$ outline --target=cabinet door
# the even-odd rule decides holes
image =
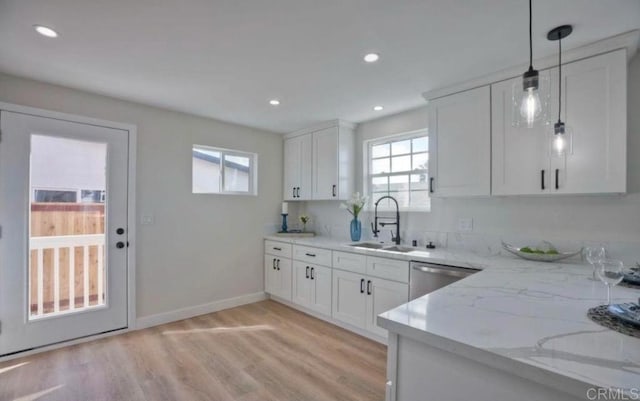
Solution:
[[[283,181],[284,185],[283,192],[283,198],[286,200],[296,200],[296,188],[299,186],[300,178],[301,142],[298,136],[284,141],[284,162]]]
[[[365,276],[348,272],[337,270],[333,270],[333,290],[332,317],[337,320],[362,328],[366,328],[367,298],[365,290],[366,282]]]
[[[300,157],[299,166],[300,176],[298,186],[299,187],[298,200],[308,200],[312,199],[312,134],[307,134],[299,137],[300,143]]]
[[[325,200],[338,199],[338,186],[339,180],[338,153],[339,127],[331,127],[313,133],[313,175],[312,179],[313,187],[313,200]]]
[[[279,287],[279,275],[277,274],[276,261],[277,258],[271,255],[265,255],[264,262],[265,270],[265,274],[264,278],[265,282],[265,292],[270,294],[277,295]]]
[[[567,64],[563,69],[562,118],[571,137],[571,147],[564,157],[555,156],[552,152],[552,187],[556,192],[571,194],[602,193],[626,193],[626,152],[627,130],[626,53],[624,49],[613,52]],[[553,88],[557,88],[557,68],[551,74]],[[557,109],[557,93],[552,99],[552,111]],[[558,179],[556,190],[556,168]]]
[[[492,171],[491,194],[496,195],[523,195],[549,193],[551,189],[549,149],[549,125],[545,122],[537,124],[531,128],[512,126],[512,85],[522,85],[522,77],[512,79],[491,85],[491,115]],[[541,76],[549,76],[549,71],[540,71]],[[546,182],[543,190],[542,181],[543,173]]]
[[[312,283],[310,279],[310,272],[311,268],[309,264],[298,261],[293,261],[293,270],[292,275],[293,279],[292,288],[292,302],[305,307],[310,306],[311,294],[311,289]]]
[[[332,309],[332,269],[319,266],[311,266],[310,279],[311,283],[310,294],[310,308],[318,312],[330,316]]]
[[[366,325],[368,330],[373,333],[382,337],[387,337],[387,330],[382,328],[377,325],[377,316],[382,313],[408,302],[409,294],[408,284],[400,283],[387,280],[369,277],[367,283],[367,320]]]
[[[490,86],[485,86],[429,101],[429,146],[430,152],[429,169],[433,184],[433,196],[438,197],[459,196],[489,196],[490,189]]]
[[[290,259],[279,258],[277,261],[277,272],[278,287],[277,295],[282,298],[288,300],[292,300],[292,264]]]

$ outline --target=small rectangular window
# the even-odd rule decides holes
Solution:
[[[386,137],[367,142],[364,149],[367,159],[365,177],[365,192],[369,197],[372,206],[378,199],[384,196],[392,196],[397,200],[401,209],[406,210],[426,211],[430,210],[428,167],[428,137],[425,130],[402,135]],[[391,204],[386,200],[379,204],[379,209],[387,209]]]
[[[34,202],[45,203],[77,203],[77,191],[69,190],[54,190],[36,189],[34,192]]]
[[[201,193],[230,194],[247,195],[257,195],[257,154],[233,150],[198,145],[194,145],[192,151],[192,193]]]

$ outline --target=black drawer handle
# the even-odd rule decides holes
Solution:
[[[371,284],[372,284],[371,280],[368,280],[367,283],[367,295],[371,295]]]
[[[365,279],[361,279],[360,288],[360,293],[364,293],[364,287]]]
[[[430,177],[429,184],[429,191],[430,193],[434,193],[434,185],[433,187],[434,181],[434,177]]]
[[[312,257],[316,257],[316,254],[309,253],[305,253],[306,256]]]
[[[314,269],[312,266],[311,271],[310,277],[312,281],[313,280],[315,279],[314,273]]]
[[[545,169],[541,170],[541,190],[545,190]]]
[[[282,248],[278,247],[273,247],[273,249],[278,251],[282,251]]]
[[[559,188],[559,169],[555,169],[555,189],[558,190]]]
[[[308,266],[306,266],[306,278],[309,279],[309,271],[310,267]]]

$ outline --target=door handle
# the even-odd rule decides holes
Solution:
[[[365,279],[361,279],[360,288],[360,293],[364,293],[364,287]]]
[[[296,197],[295,192],[295,187],[292,187],[292,198],[295,198]]]
[[[545,169],[541,170],[541,190],[545,190]]]
[[[121,249],[125,247],[125,243],[123,242],[117,242],[116,244],[116,248]]]
[[[299,198],[300,198],[300,187],[296,187],[296,197]]]
[[[332,196],[335,197],[336,197],[336,187],[335,183],[332,187]]]
[[[371,285],[372,281],[370,280],[368,280],[367,283],[367,295],[371,295]]]
[[[315,279],[314,274],[314,269],[312,266],[311,271],[310,277],[312,281],[313,280]]]
[[[272,263],[273,266],[273,269],[276,270],[276,260],[274,257],[273,261],[273,265]]]
[[[117,228],[116,230],[116,234],[120,235],[124,234],[125,231],[124,228]]]
[[[433,188],[434,181],[434,177],[430,177],[429,184],[429,191],[430,193],[434,193],[434,186]]]
[[[280,261],[280,259],[277,259],[276,261],[276,265],[278,272],[280,269],[280,265],[279,267]]]
[[[555,189],[558,190],[559,188],[559,169],[555,169]]]
[[[309,279],[309,266],[306,266],[306,278]]]

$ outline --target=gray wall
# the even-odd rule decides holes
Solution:
[[[155,215],[154,225],[137,225],[137,314],[142,317],[247,294],[263,291],[263,251],[262,238],[265,228],[273,228],[278,221],[282,191],[282,137],[276,134],[142,105],[7,75],[0,74],[0,101],[138,125],[137,160],[137,203],[138,223],[142,215]],[[206,145],[259,153],[259,196],[192,195],[192,144]]]
[[[628,84],[628,195],[509,197],[474,199],[433,199],[431,213],[404,213],[401,219],[405,234],[405,239],[410,240],[421,232],[430,231],[456,233],[458,218],[474,218],[474,234],[484,234],[501,236],[505,238],[518,237],[571,240],[640,242],[640,56],[636,56],[629,65]],[[357,188],[362,189],[362,145],[364,140],[425,128],[428,122],[427,109],[423,107],[361,124],[357,130]],[[338,210],[338,202],[309,202],[302,211],[311,215],[316,222],[315,228],[322,232],[344,237],[348,235],[349,215],[343,210]],[[367,215],[364,219],[365,232],[369,233]]]

